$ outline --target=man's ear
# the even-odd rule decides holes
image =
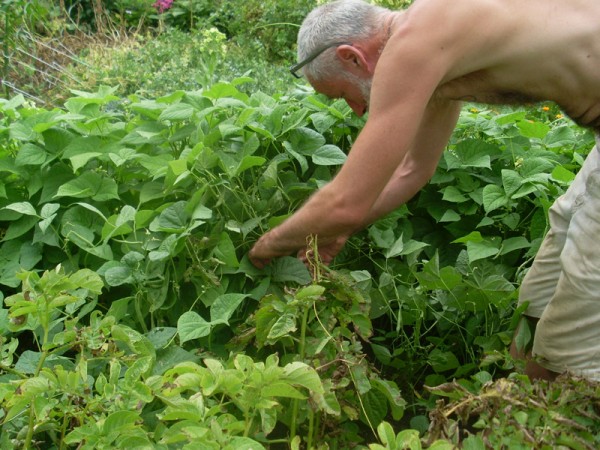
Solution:
[[[370,69],[366,56],[363,50],[355,46],[343,44],[336,48],[336,53],[345,68],[349,71],[356,74],[356,73],[365,72],[369,73]]]

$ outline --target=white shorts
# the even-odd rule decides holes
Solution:
[[[519,302],[530,301],[526,314],[539,319],[533,342],[533,355],[544,368],[560,373],[565,371],[594,380],[600,381],[600,137],[596,137],[596,144],[566,193],[555,201],[549,212],[550,229],[543,242],[530,269],[524,279],[519,292]]]

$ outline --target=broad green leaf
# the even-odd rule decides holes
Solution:
[[[388,412],[388,405],[387,400],[384,394],[377,390],[371,389],[362,396],[362,403],[363,409],[361,412],[361,417],[364,413],[368,418],[370,423],[374,426],[380,423],[386,416]],[[414,430],[418,434],[414,429]]]
[[[265,158],[257,156],[245,156],[241,161],[237,167],[233,175],[238,176],[245,171],[253,167],[259,167],[263,165],[267,161]]]
[[[37,166],[42,165],[46,161],[47,155],[43,148],[36,145],[29,143],[25,143],[19,150],[15,159],[15,164],[18,166],[24,166],[28,165]]]
[[[313,284],[312,285],[304,287],[300,289],[296,292],[295,297],[298,300],[317,298],[321,296],[325,292],[325,288],[319,285]]]
[[[272,277],[274,281],[283,283],[288,282],[294,282],[302,285],[310,283],[312,279],[306,267],[298,258],[292,257],[283,257],[276,259],[272,265]]]
[[[440,223],[455,222],[460,221],[461,217],[457,212],[452,209],[447,209],[439,220]]]
[[[286,380],[293,384],[302,386],[311,391],[319,393],[323,393],[324,391],[319,375],[314,369],[302,362],[292,362],[283,367],[283,371]]]
[[[133,282],[133,272],[130,268],[123,266],[119,266],[117,267],[112,267],[107,270],[104,276],[105,276],[106,283],[110,286],[118,286],[129,283]]]
[[[119,433],[126,429],[135,427],[135,422],[141,419],[139,413],[134,411],[127,411],[123,410],[114,412],[108,415],[101,427],[104,434]]]
[[[405,448],[414,449],[418,449],[421,447],[421,443],[419,433],[417,430],[409,429],[404,429],[399,432],[396,438],[396,448],[405,449]]]
[[[149,331],[146,335],[148,339],[153,345],[156,350],[160,349],[167,346],[178,331],[175,327],[156,327]]]
[[[56,197],[91,198],[96,201],[104,201],[119,198],[117,184],[115,180],[111,178],[104,177],[95,172],[86,172],[75,179],[68,182],[59,187]]]
[[[161,212],[159,216],[153,220],[150,226],[150,231],[161,231],[173,233],[181,233],[185,231],[188,225],[189,220],[189,216],[186,210],[187,202],[185,201],[180,201],[171,205]]]
[[[490,212],[503,207],[507,206],[509,201],[504,191],[500,186],[494,185],[486,185],[483,190],[483,203],[486,213],[490,213]]]
[[[502,180],[503,186],[506,196],[510,197],[514,193],[520,188],[523,183],[523,179],[517,172],[513,170],[503,169],[501,173],[502,173]]]
[[[27,215],[23,215],[20,219],[11,222],[6,231],[3,237],[2,241],[9,241],[17,238],[23,235],[33,228],[38,222],[38,217],[34,216]]]
[[[267,336],[267,340],[276,340],[282,337],[287,336],[296,331],[296,319],[294,315],[290,313],[285,313],[278,318],[270,329]]]
[[[229,234],[223,232],[220,236],[219,241],[214,249],[214,255],[217,259],[225,264],[226,268],[239,268],[239,261],[238,261],[234,245]]]
[[[386,397],[392,410],[392,415],[395,420],[399,420],[403,417],[405,409],[407,403],[402,396],[400,390],[395,382],[377,378],[372,380],[371,381],[373,387],[383,393]]]
[[[71,163],[74,172],[83,167],[91,160],[103,154],[99,152],[86,152],[88,153],[83,153],[75,155],[70,158]]]
[[[455,239],[452,243],[458,243],[477,242],[482,242],[483,238],[480,232],[476,231],[474,231],[463,237]]]
[[[555,180],[564,183],[569,183],[573,181],[576,175],[570,171],[562,166],[556,166],[552,172],[551,177]]]
[[[55,213],[60,209],[60,205],[55,203],[46,203],[42,208],[40,214],[41,217],[45,219],[51,218],[55,217]]]
[[[443,154],[448,166],[448,169],[463,169],[466,167],[489,168],[491,163],[490,155],[497,151],[498,148],[484,141],[474,140],[466,140],[458,143],[452,151],[448,151]]]
[[[550,130],[550,127],[544,123],[539,122],[535,122],[527,120],[522,120],[517,122],[517,126],[523,136],[530,138],[542,139],[546,137],[546,136]]]
[[[28,202],[15,202],[17,203],[12,203],[4,207],[6,209],[12,210],[25,215],[33,216],[37,216],[37,214],[35,208]]]
[[[212,322],[221,321],[227,324],[232,315],[247,295],[243,294],[230,293],[228,294],[224,294],[217,298],[210,308],[210,316]]]
[[[164,110],[162,112],[158,118],[158,120],[165,121],[165,120],[172,121],[180,121],[189,119],[193,116],[194,112],[194,108],[190,105],[182,103],[177,103],[169,106]]]
[[[316,131],[305,127],[301,127],[291,132],[289,137],[289,141],[293,150],[304,156],[311,156],[316,151],[325,145],[326,141],[323,135]]]
[[[461,203],[469,200],[465,195],[464,195],[454,186],[448,186],[443,189],[443,200],[454,203]]]
[[[234,436],[231,440],[222,450],[265,450],[264,446],[258,442],[248,437]]]
[[[457,358],[453,353],[449,351],[445,351],[438,349],[433,349],[430,353],[428,358],[428,362],[436,372],[444,372],[456,369],[460,366],[460,364]]]
[[[335,165],[341,165],[347,160],[346,154],[335,145],[326,145],[321,147],[314,152],[312,156],[312,159],[315,164],[324,166]]]
[[[104,285],[99,275],[95,272],[89,269],[81,269],[69,276],[69,280],[75,285],[79,288],[83,288],[97,294],[100,294]]]
[[[322,134],[328,131],[333,125],[337,123],[339,119],[325,112],[319,112],[311,115],[310,114],[310,118],[315,128],[318,132]]]
[[[477,260],[487,258],[492,256],[496,256],[499,252],[499,247],[497,243],[490,240],[484,240],[481,242],[467,242],[467,252],[470,262],[472,263]]]
[[[502,241],[501,252],[500,250],[500,255],[506,254],[513,251],[531,247],[531,245],[527,239],[521,235],[517,237],[509,238]]]
[[[393,449],[397,449],[396,442],[396,435],[392,426],[388,422],[382,421],[377,427],[377,432],[379,437],[381,441],[387,447],[380,447],[382,448]]]
[[[211,328],[211,324],[203,319],[200,315],[192,311],[188,311],[180,316],[177,323],[177,328],[181,344],[194,339],[204,337],[210,334]]]
[[[270,383],[266,386],[262,388],[261,392],[261,396],[270,397],[282,397],[300,399],[304,399],[307,397],[299,391],[288,383],[281,381],[275,381],[277,382]]]

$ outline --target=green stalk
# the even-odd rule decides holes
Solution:
[[[33,399],[30,405],[29,418],[28,429],[27,434],[25,439],[24,448],[31,448],[31,441],[32,441],[35,422],[35,411],[34,402]],[[41,354],[40,359],[33,377],[38,377],[49,351],[43,350]],[[49,332],[47,327],[44,327],[44,336],[42,348],[47,341]]]
[[[301,329],[301,333],[299,345],[299,353],[301,361],[304,361],[305,355],[305,341],[308,316],[309,309],[308,306],[305,306],[302,318]],[[290,439],[293,439],[296,435],[297,421],[299,405],[299,399],[294,399],[292,405],[292,414],[290,428]]]

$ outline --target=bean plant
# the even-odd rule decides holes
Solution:
[[[515,308],[518,286],[546,232],[548,207],[568,186],[593,143],[593,135],[576,127],[550,107],[539,105],[523,111],[464,108],[456,130],[430,183],[410,202],[351,238],[330,268],[312,260],[308,268],[292,255],[278,259],[262,271],[251,265],[246,254],[260,234],[282,222],[314,192],[335,177],[363,124],[342,101],[330,101],[300,88],[278,96],[243,90],[252,79],[244,77],[188,91],[176,91],[157,98],[117,95],[117,87],[103,86],[92,92],[74,90],[62,108],[38,108],[20,96],[0,100],[0,287],[0,432],[2,447],[79,448],[134,447],[171,448],[267,448],[285,444],[292,448],[403,448],[412,442],[447,448],[452,441],[441,435],[422,436],[434,419],[428,415],[443,391],[424,389],[457,380],[502,378],[515,369],[506,352],[522,310]],[[318,254],[318,238],[308,242]]]

